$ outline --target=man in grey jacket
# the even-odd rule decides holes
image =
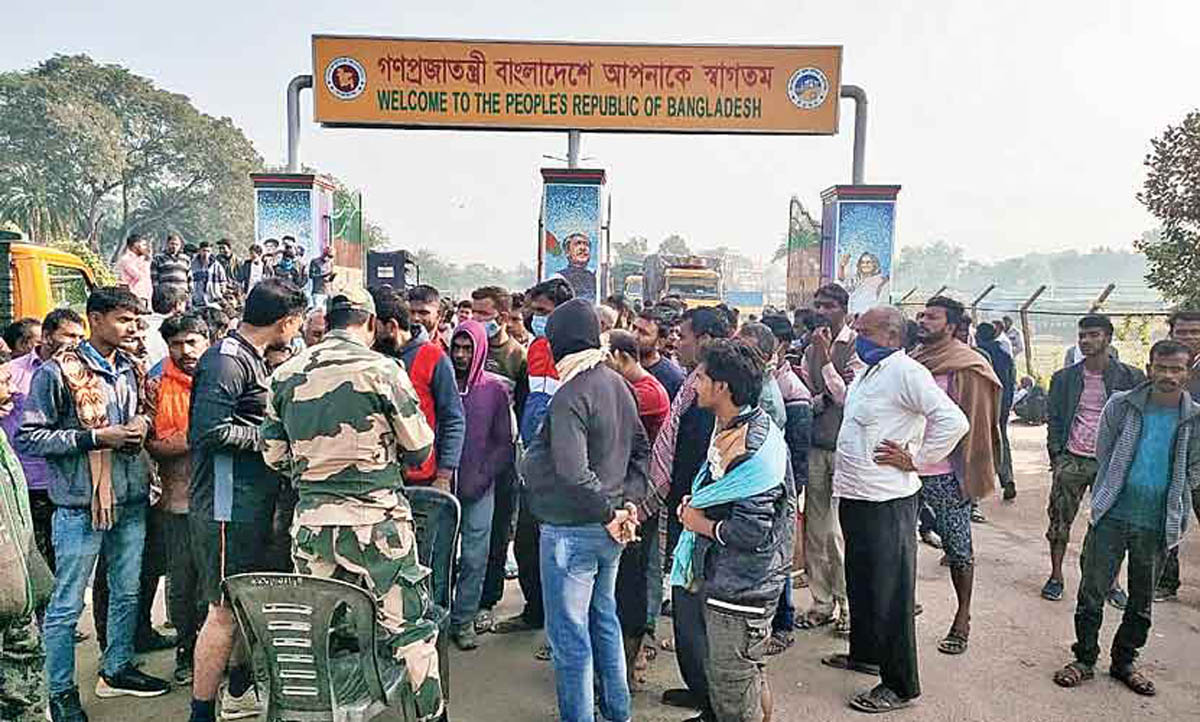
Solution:
[[[1107,588],[1128,553],[1128,602],[1112,645],[1110,675],[1141,695],[1154,695],[1156,690],[1152,681],[1135,664],[1139,649],[1146,643],[1151,623],[1151,610],[1155,584],[1169,550],[1177,547],[1188,526],[1192,493],[1200,482],[1200,408],[1186,391],[1191,354],[1187,347],[1171,339],[1155,343],[1150,352],[1149,381],[1110,398],[1103,411],[1096,442],[1098,469],[1091,498],[1091,521],[1081,556],[1082,575],[1075,614],[1076,643],[1072,647],[1076,659],[1054,674],[1054,681],[1062,687],[1075,687],[1094,676],[1093,668],[1099,656],[1098,640]]]

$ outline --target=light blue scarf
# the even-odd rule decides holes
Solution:
[[[693,482],[690,506],[700,509],[708,508],[755,496],[784,483],[788,453],[782,433],[773,423],[768,425],[768,433],[764,442],[753,456],[725,473],[723,477],[700,489],[701,480],[707,478],[709,471],[707,465],[701,468]],[[693,568],[693,556],[696,543],[696,534],[685,529],[680,535],[674,553],[674,559],[671,574],[671,584],[693,591],[695,572]]]

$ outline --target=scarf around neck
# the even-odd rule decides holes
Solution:
[[[721,431],[714,435],[708,463],[703,466],[693,481],[690,506],[699,509],[709,508],[756,496],[784,483],[788,454],[782,432],[772,423],[767,424],[768,432],[763,444],[747,459],[730,469],[725,468],[734,458],[731,454],[740,451],[739,457],[746,453],[745,438],[748,425],[744,423],[737,427]],[[693,563],[696,541],[696,533],[683,529],[677,542],[671,574],[671,584],[694,592],[697,573]],[[700,486],[706,477],[713,479],[711,484]],[[711,450],[714,446],[718,449],[714,454]]]
[[[155,411],[155,436],[160,439],[167,439],[181,433],[186,434],[189,422],[189,407],[193,378],[184,372],[168,357],[164,362],[157,404]]]
[[[607,344],[602,343],[600,348],[587,349],[570,354],[556,362],[556,368],[561,385],[565,385],[581,373],[601,364],[608,356],[609,352]]]
[[[108,425],[107,402],[102,379],[84,360],[84,355],[99,359],[104,367],[113,368],[86,342],[79,347],[61,350],[55,356],[73,400],[77,417],[83,429],[94,430]],[[106,530],[111,528],[115,520],[115,496],[112,484],[112,449],[95,449],[86,452],[92,484],[91,511],[93,529]]]

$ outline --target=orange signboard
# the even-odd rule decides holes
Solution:
[[[841,46],[647,45],[447,40],[335,36],[313,36],[314,117],[317,122],[332,126],[379,126],[495,129],[802,134],[834,134],[837,130],[841,59]]]

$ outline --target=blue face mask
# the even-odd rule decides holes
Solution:
[[[545,337],[546,328],[549,316],[541,314],[533,314],[530,323],[533,334],[538,337]]]
[[[501,328],[500,323],[493,319],[484,323],[485,331],[488,338],[493,338],[500,332]]]
[[[861,360],[869,366],[873,366],[900,349],[882,346],[874,342],[860,334],[856,337],[855,348],[856,352]]]

